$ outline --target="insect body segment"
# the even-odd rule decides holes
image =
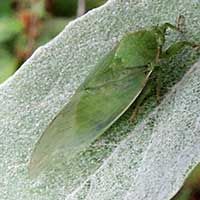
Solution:
[[[45,131],[35,147],[29,166],[30,173],[33,175],[37,175],[51,160],[54,153],[61,151],[65,153],[67,159],[71,158],[90,145],[93,141],[107,130],[133,103],[137,102],[137,108],[144,98],[144,97],[149,89],[145,89],[151,75],[156,72],[155,67],[159,66],[159,59],[166,58],[175,54],[185,46],[192,46],[194,43],[186,42],[178,42],[174,44],[165,51],[161,51],[165,40],[165,33],[167,28],[177,29],[176,27],[168,23],[162,24],[164,25],[154,27],[149,30],[141,30],[127,34],[126,34],[113,50],[109,53],[101,60],[72,97],[70,101],[55,118]]]

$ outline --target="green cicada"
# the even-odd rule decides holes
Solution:
[[[96,66],[93,72],[88,76],[84,82],[78,89],[72,97],[69,103],[65,105],[61,112],[57,114],[44,132],[37,144],[33,153],[29,166],[30,174],[35,174],[48,164],[54,154],[60,151],[65,152],[67,158],[71,158],[76,154],[88,147],[91,143],[108,129],[133,103],[141,101],[146,93],[146,86],[152,74],[157,73],[155,69],[159,67],[160,60],[168,58],[173,55],[186,46],[197,47],[194,43],[186,41],[179,41],[174,43],[166,49],[164,49],[166,31],[168,28],[179,32],[179,26],[177,27],[169,23],[166,23],[152,27],[148,30],[144,29],[126,34],[121,40]]]

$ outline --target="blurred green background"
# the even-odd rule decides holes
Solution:
[[[106,2],[106,0],[1,0],[0,3],[0,84],[3,82],[19,68],[28,57],[30,57],[33,52],[37,47],[46,43],[62,31],[64,27],[68,24],[68,22],[82,15],[88,11],[99,6],[100,6]]]

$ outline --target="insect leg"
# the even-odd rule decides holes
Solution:
[[[134,121],[135,118],[139,110],[140,106],[143,102],[145,98],[149,95],[152,89],[152,85],[147,83],[142,92],[139,96],[134,104],[135,104],[134,107],[133,111],[129,119],[129,121],[132,121],[130,122]]]
[[[169,27],[171,29],[177,31],[178,31],[178,28],[176,26],[169,23],[166,23],[162,25],[162,29],[166,31]]]
[[[133,122],[139,110],[140,104],[136,104],[136,105],[132,113],[130,118],[129,119],[130,122]]]
[[[156,60],[155,58],[155,63],[156,65],[159,61],[160,56],[161,52],[161,48],[160,45],[157,49]]]
[[[182,32],[182,26],[183,16],[181,15],[180,14],[177,20],[177,25],[176,26],[169,23],[165,23],[159,27],[161,28],[159,29],[163,30],[163,33],[165,33],[168,28],[176,31]]]
[[[177,22],[177,27],[178,31],[182,32],[182,24],[184,16],[183,15],[179,15]]]
[[[200,43],[199,45],[191,42],[185,41],[178,41],[180,42],[176,42],[174,43],[164,51],[162,53],[160,56],[162,58],[168,58],[178,53],[178,51],[179,51],[185,47],[188,46],[195,48],[196,48],[200,47]]]
[[[156,78],[156,100],[158,105],[160,102],[160,97],[161,95],[160,96],[161,89],[160,84],[161,86],[161,79],[160,74],[160,70],[159,69],[161,68],[158,68],[158,70]]]

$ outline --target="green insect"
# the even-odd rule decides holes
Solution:
[[[164,24],[152,27],[148,30],[144,29],[126,34],[116,46],[98,63],[93,71],[75,93],[68,104],[58,113],[45,131],[36,145],[29,166],[30,174],[35,175],[43,169],[51,160],[53,155],[61,151],[65,153],[68,160],[87,147],[102,134],[134,103],[136,103],[136,111],[148,91],[148,82],[153,73],[157,73],[156,67],[158,69],[160,60],[168,58],[174,55],[185,46],[198,47],[193,42],[183,41],[174,42],[170,47],[165,50],[164,49],[166,31],[168,28],[179,32],[180,25],[176,26],[169,23]],[[136,112],[130,117],[133,119]]]

